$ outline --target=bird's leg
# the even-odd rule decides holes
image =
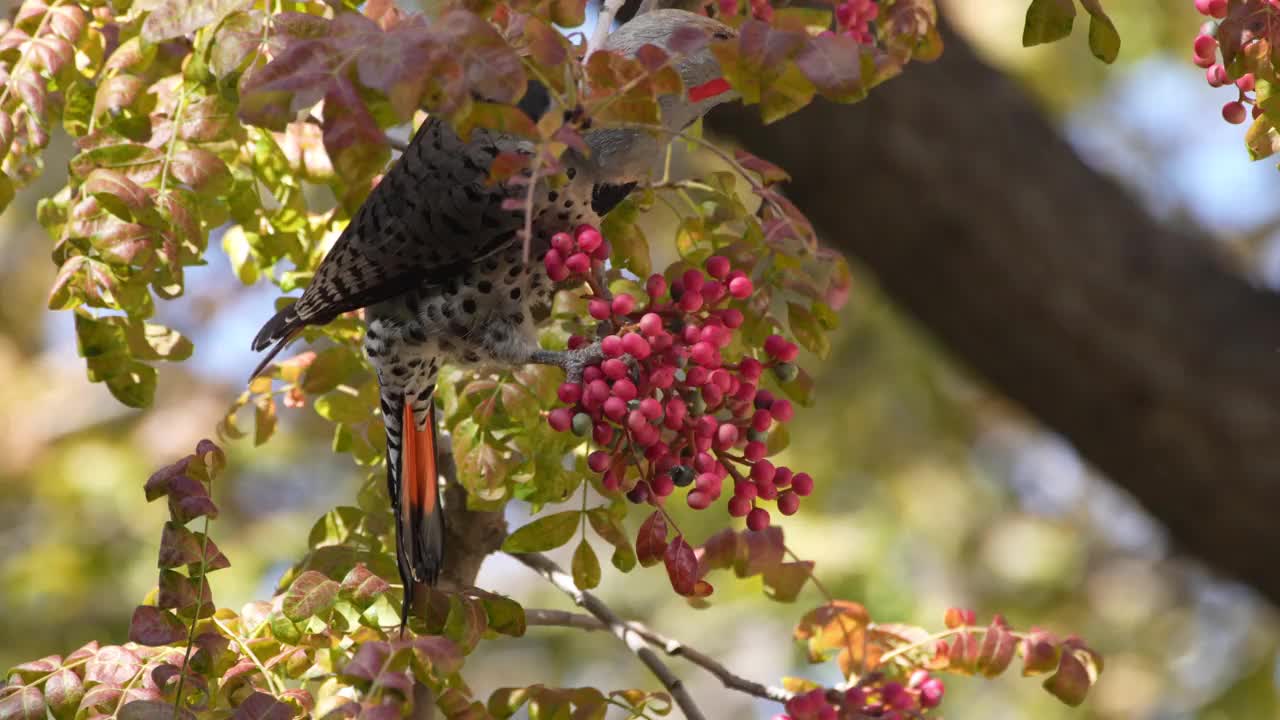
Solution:
[[[562,368],[566,374],[566,381],[574,383],[581,382],[583,372],[587,366],[601,362],[605,357],[601,347],[601,343],[598,341],[589,345],[574,350],[554,351],[537,348],[530,353],[527,359],[528,363],[550,365]]]

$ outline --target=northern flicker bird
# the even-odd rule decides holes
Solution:
[[[378,375],[386,434],[388,487],[396,522],[398,568],[405,587],[402,621],[411,608],[413,583],[435,583],[443,561],[444,517],[438,491],[433,393],[441,366],[552,364],[567,368],[581,364],[582,354],[540,350],[536,340],[533,310],[549,306],[553,290],[542,263],[551,235],[584,224],[595,224],[639,182],[649,176],[666,140],[636,130],[604,128],[585,133],[589,155],[569,151],[564,158],[568,183],[554,189],[540,181],[535,187],[530,263],[524,262],[524,212],[504,209],[504,199],[525,197],[528,187],[487,184],[491,162],[501,151],[533,152],[529,141],[479,129],[464,143],[445,122],[429,119],[372,192],[322,262],[301,298],[265,323],[252,345],[258,351],[274,346],[258,371],[305,326],[325,324],[344,312],[366,307],[365,351]],[[641,15],[611,34],[603,47],[629,56],[648,43],[676,55],[675,67],[688,89],[722,77],[720,69],[708,47],[683,56],[667,47],[674,31],[695,28],[714,38],[732,37],[734,31],[711,18],[668,8]],[[689,126],[715,105],[736,96],[726,93],[694,102],[686,96],[660,98],[664,126],[675,132]],[[550,105],[545,89],[532,85],[519,107],[535,119]]]

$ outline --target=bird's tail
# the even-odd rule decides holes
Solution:
[[[256,378],[279,353],[286,346],[293,340],[306,324],[297,313],[295,303],[281,310],[263,325],[252,344],[253,351],[261,351],[274,344],[252,373],[250,379]]]
[[[445,525],[444,511],[439,495],[437,467],[436,422],[434,402],[428,402],[425,421],[420,428],[412,406],[412,398],[398,392],[383,390],[382,403],[387,439],[387,470],[388,488],[396,521],[397,564],[404,587],[404,597],[401,612],[402,629],[406,623],[413,604],[414,583],[436,584],[443,561]]]

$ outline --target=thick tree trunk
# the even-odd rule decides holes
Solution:
[[[1280,540],[1280,296],[1252,286],[1228,267],[1201,233],[1158,225],[1123,188],[1085,166],[1028,96],[952,35],[942,59],[934,65],[915,65],[856,106],[818,104],[775,126],[761,127],[750,107],[712,116],[709,127],[789,169],[794,178],[787,193],[809,214],[827,241],[868,265],[891,295],[939,337],[963,362],[1075,444],[1080,451],[1166,525],[1180,548],[1280,602],[1280,574],[1272,555]]]

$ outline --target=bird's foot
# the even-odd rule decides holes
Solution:
[[[565,372],[567,381],[573,383],[580,383],[586,367],[600,362],[605,358],[600,341],[574,350],[556,351],[540,349],[533,351],[528,359],[530,363],[550,365],[562,368]]]

